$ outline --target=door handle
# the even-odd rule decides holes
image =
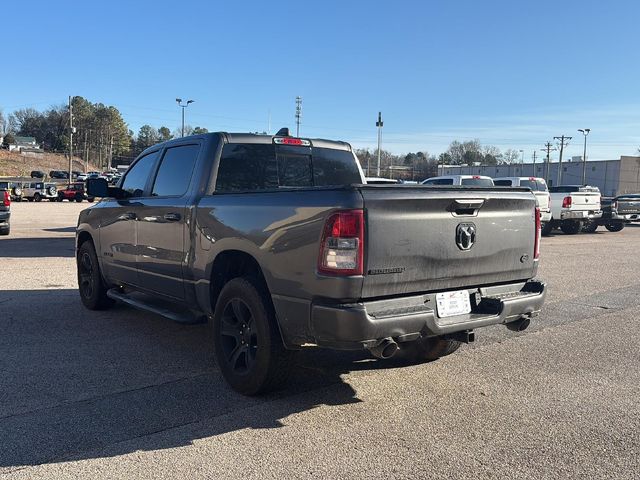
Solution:
[[[118,216],[118,220],[123,220],[125,221],[130,220],[134,220],[137,218],[135,213],[131,212],[127,212]]]
[[[177,213],[168,213],[164,215],[164,219],[167,221],[178,221],[181,219],[181,215]]]

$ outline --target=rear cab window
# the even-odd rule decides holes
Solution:
[[[494,185],[496,186],[511,187],[513,184],[511,180],[494,180]]]
[[[492,180],[488,178],[463,178],[460,185],[467,186],[490,187],[495,186]]]
[[[217,174],[215,191],[219,193],[264,191],[277,189],[340,186],[363,183],[353,152],[343,150],[309,146],[231,143],[224,145]]]
[[[525,180],[521,180],[520,182],[520,186],[523,187],[529,188],[533,191],[540,191],[544,192],[547,191],[547,187],[546,183],[540,180],[536,179],[529,179]]]

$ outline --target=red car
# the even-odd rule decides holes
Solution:
[[[85,188],[85,184],[80,182],[76,182],[78,183],[73,183],[66,187],[62,190],[58,191],[58,202],[61,202],[65,199],[71,201],[81,202],[86,199],[89,202],[93,202],[95,198],[87,195]]]

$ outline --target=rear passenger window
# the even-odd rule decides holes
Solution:
[[[170,148],[166,150],[161,162],[154,184],[152,191],[152,196],[182,196],[187,192],[200,148],[200,145],[183,145]]]

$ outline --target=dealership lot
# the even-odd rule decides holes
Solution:
[[[637,478],[637,453],[640,449],[640,375],[636,319],[640,311],[640,226],[630,226],[619,233],[602,232],[569,236],[559,233],[543,239],[540,277],[549,283],[550,293],[542,315],[521,335],[496,327],[478,331],[478,341],[453,355],[428,364],[401,368],[397,363],[372,360],[365,353],[301,352],[293,380],[286,390],[263,398],[246,398],[230,391],[215,368],[203,325],[185,326],[122,306],[100,313],[84,310],[76,290],[73,233],[78,212],[88,203],[13,203],[11,235],[0,242],[0,478],[70,478],[103,476],[117,478],[164,478],[172,475],[193,478],[243,477],[397,478],[568,478],[577,477]]]

